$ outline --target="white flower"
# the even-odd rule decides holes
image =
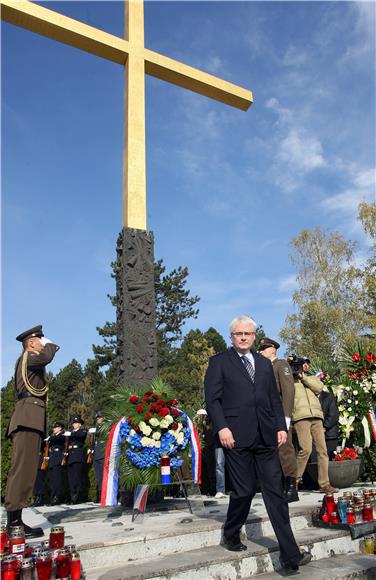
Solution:
[[[168,424],[169,426],[172,422],[173,423],[174,420],[171,415],[170,416],[169,414],[165,416],[164,419]]]
[[[157,431],[153,433],[152,438],[155,440],[159,440],[161,436],[161,433],[158,431]]]
[[[348,409],[348,412],[351,412],[352,411],[352,407],[348,407],[347,411]]]
[[[160,448],[161,446],[161,442],[159,441],[155,441],[154,445],[156,448]]]
[[[141,430],[143,434],[147,436],[151,434],[152,430],[150,426],[146,425],[143,421],[143,426],[141,426],[141,422],[139,425]]]
[[[357,389],[356,391],[355,389],[353,392],[354,395],[357,395],[358,393]]]
[[[167,428],[169,426],[169,422],[166,421],[166,417],[162,419],[160,423],[160,427],[163,428]]]
[[[133,429],[131,429],[129,433],[130,437],[131,436],[135,435],[136,431]]]
[[[181,445],[183,443],[184,439],[184,433],[180,432],[179,432],[176,439],[177,439],[177,443]]]
[[[152,425],[154,427],[159,426],[160,423],[158,419],[154,417],[152,417],[149,421],[150,425]]]
[[[141,443],[143,446],[144,447],[153,447],[155,442],[151,439],[147,437],[142,437],[141,439]]]
[[[143,421],[142,420],[139,424],[140,429],[141,429],[146,426],[146,423]]]

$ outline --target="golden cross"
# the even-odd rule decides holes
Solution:
[[[247,110],[253,101],[251,92],[241,87],[147,49],[144,45],[144,21],[143,0],[127,0],[126,5],[125,32],[126,40],[93,27],[28,1],[8,0],[0,0],[2,20],[72,46],[125,66],[125,140],[123,166],[123,225],[127,227],[146,230],[146,179],[145,156],[145,73],[240,109]]]

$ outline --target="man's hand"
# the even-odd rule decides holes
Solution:
[[[234,447],[235,441],[233,437],[233,435],[230,429],[226,427],[225,427],[218,432],[219,439],[221,444],[224,448],[231,449]]]
[[[286,443],[287,439],[287,433],[284,431],[281,431],[277,432],[278,447],[280,447]]]

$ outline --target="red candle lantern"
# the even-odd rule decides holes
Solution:
[[[1,528],[0,548],[0,552],[3,553],[4,553],[5,549],[8,545],[9,538],[6,525],[2,525]]]
[[[355,523],[354,510],[353,508],[349,506],[346,511],[346,515],[348,524],[353,524]]]
[[[366,503],[363,508],[362,514],[364,523],[365,522],[370,521],[373,521],[373,510],[370,503]]]
[[[9,555],[4,557],[1,563],[1,576],[2,580],[15,580],[19,574],[19,564],[16,555]]]
[[[52,549],[59,549],[64,547],[65,540],[65,536],[64,527],[62,526],[57,526],[52,528],[51,528],[49,540],[49,548]]]
[[[71,555],[71,565],[70,572],[71,580],[80,580],[81,576],[81,563],[79,554],[77,552],[73,552]]]
[[[52,568],[52,559],[50,555],[47,551],[41,551],[36,558],[35,567],[37,580],[50,580],[51,576]]]
[[[63,548],[64,549],[60,549],[56,557],[56,578],[61,579],[65,578],[69,578],[70,571],[71,565],[70,553],[67,549]]]
[[[16,526],[11,528],[9,536],[9,554],[19,555],[24,553],[25,549],[25,534],[23,526]]]

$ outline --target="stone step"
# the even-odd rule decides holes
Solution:
[[[98,526],[90,539],[89,532],[85,534],[90,543],[78,544],[78,549],[85,568],[103,567],[151,558],[166,556],[172,554],[204,549],[208,547],[217,547],[221,541],[223,525],[226,511],[208,510],[206,517],[199,517],[186,513],[178,513],[164,514],[162,523],[162,517],[158,513],[145,515],[143,523],[132,522],[129,516],[98,521]],[[274,533],[269,518],[263,514],[259,516],[250,513],[246,524],[243,529],[243,537],[256,540],[266,537],[273,537]],[[309,528],[312,524],[312,509],[296,508],[291,510],[290,519],[294,534]],[[103,531],[105,537],[110,535],[110,539],[103,541],[98,541],[98,529]],[[82,521],[80,525],[84,533],[85,525],[90,525],[89,521]],[[112,526],[111,535],[107,531],[108,526]],[[70,541],[74,541],[74,532],[72,538],[66,537]]]
[[[149,579],[160,580],[217,580],[221,579],[230,580],[244,579],[265,573],[270,573],[280,569],[278,545],[274,537],[261,537],[255,541],[245,540],[247,551],[238,553],[230,552],[218,545],[205,546],[195,550],[183,551],[181,545],[177,543],[175,553],[161,556],[150,555],[136,562],[131,560],[126,564],[116,566],[116,561],[107,567],[83,566],[86,573],[86,580],[145,580]],[[355,553],[359,551],[359,540],[351,540],[347,531],[326,530],[315,528],[308,528],[296,532],[296,539],[302,549],[311,551],[314,562],[336,555]]]
[[[312,561],[307,565],[299,569],[299,580],[376,580],[376,556],[356,553],[351,553],[346,555],[337,555],[330,558],[323,559],[316,561]],[[272,572],[259,575],[257,580],[281,580],[281,574],[277,572]],[[254,577],[250,577],[246,580],[249,580]]]

